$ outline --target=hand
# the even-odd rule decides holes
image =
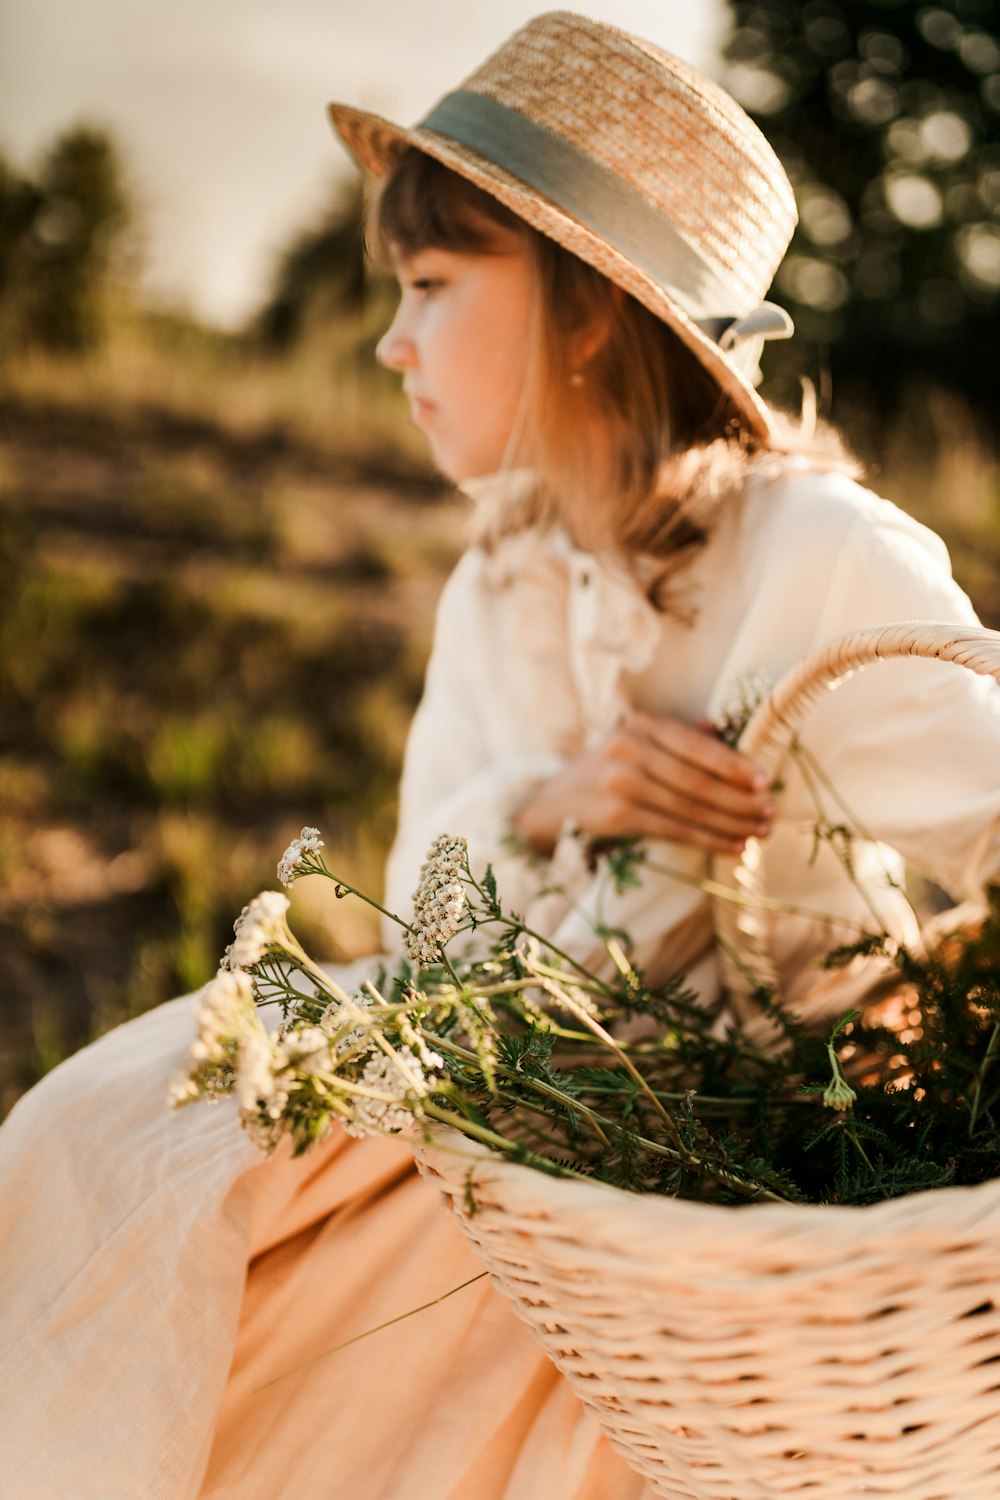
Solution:
[[[770,830],[773,809],[765,776],[745,757],[723,743],[706,723],[697,726],[635,710],[605,743],[570,762],[561,772],[535,789],[513,818],[515,830],[541,853],[550,853],[566,820],[572,820],[581,831],[594,838],[646,837],[672,840],[711,851],[740,852],[749,836],[764,837]]]

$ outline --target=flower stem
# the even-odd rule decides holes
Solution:
[[[417,1314],[438,1305],[458,1292],[488,1276],[489,1272],[483,1271],[455,1286],[439,1296],[369,1329],[328,1349],[293,1367],[254,1389],[253,1394],[258,1394],[281,1381],[346,1348]]]
[[[406,931],[413,931],[412,926],[395,913],[389,910],[369,895],[340,877],[335,875],[324,865],[322,869],[314,867],[310,872],[320,874],[333,881],[339,893],[344,892],[354,895],[389,919],[397,924]]]

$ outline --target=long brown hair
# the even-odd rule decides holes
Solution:
[[[369,241],[375,258],[384,264],[430,247],[487,254],[496,249],[497,230],[515,231],[523,240],[536,270],[536,334],[518,434],[535,456],[542,483],[534,489],[517,486],[517,500],[482,517],[478,541],[488,546],[514,529],[561,520],[582,495],[601,541],[631,561],[640,556],[657,560],[646,586],[655,602],[666,608],[671,580],[707,539],[714,510],[741,490],[750,469],[793,452],[808,454],[815,468],[852,467],[835,433],[805,433],[789,420],[779,439],[768,441],[752,436],[704,366],[664,323],[602,274],[531,227],[496,200],[421,151],[409,149],[379,186],[369,210]],[[613,482],[593,493],[593,474],[573,423],[582,399],[603,416],[611,439]],[[574,369],[571,353],[582,331],[597,326],[605,332],[581,374]]]

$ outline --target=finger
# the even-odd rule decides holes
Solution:
[[[647,783],[647,789],[634,792],[637,799],[665,811],[679,812],[695,821],[703,821],[708,814],[724,815],[738,826],[729,830],[747,835],[766,829],[774,810],[770,795],[766,788],[739,786],[719,778],[710,771],[679,758],[652,741],[637,742],[631,761],[632,770]]]
[[[744,841],[751,837],[766,837],[771,828],[771,819],[756,809],[749,812],[733,811],[674,792],[665,796],[654,799],[640,795],[636,801],[636,806],[662,816],[668,817],[719,839]]]
[[[691,795],[684,787],[650,776],[642,761],[632,765],[615,767],[605,778],[605,790],[623,809],[626,818],[647,813],[671,818],[725,840],[745,839],[751,836],[764,836],[771,830],[768,812],[754,804],[743,806],[736,791],[726,791],[736,804],[732,807],[720,804],[719,800],[701,800]],[[681,767],[683,773],[697,782],[697,773]],[[680,763],[673,761],[672,766],[679,769]],[[717,788],[722,784],[713,781],[713,786]]]
[[[663,814],[647,808],[637,808],[636,836],[665,840],[713,852],[737,854],[742,852],[747,842],[746,838],[723,834],[700,824],[690,822],[680,817]]]
[[[638,735],[646,738],[668,753],[721,781],[746,789],[758,791],[766,789],[767,777],[758,767],[715,735],[696,727],[676,720],[649,715],[636,715],[630,726]]]

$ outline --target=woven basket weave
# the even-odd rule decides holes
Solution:
[[[814,1500],[843,1500],[849,1496],[895,1496],[913,1500],[996,1500],[1000,1487],[1000,1179],[972,1188],[934,1190],[861,1208],[764,1204],[730,1208],[628,1193],[600,1184],[561,1180],[514,1164],[450,1131],[436,1129],[431,1143],[416,1147],[420,1167],[442,1190],[481,1260],[618,1449],[656,1494],[676,1500],[763,1500],[800,1493]],[[811,701],[848,672],[888,656],[935,656],[1000,680],[1000,633],[910,623],[866,631],[835,643],[785,678],[749,724],[740,746],[773,773]],[[743,961],[759,973],[769,965],[763,925],[726,901],[716,917]],[[756,890],[753,850],[736,875],[745,892]],[[749,989],[733,965],[738,1002],[749,1005]]]

